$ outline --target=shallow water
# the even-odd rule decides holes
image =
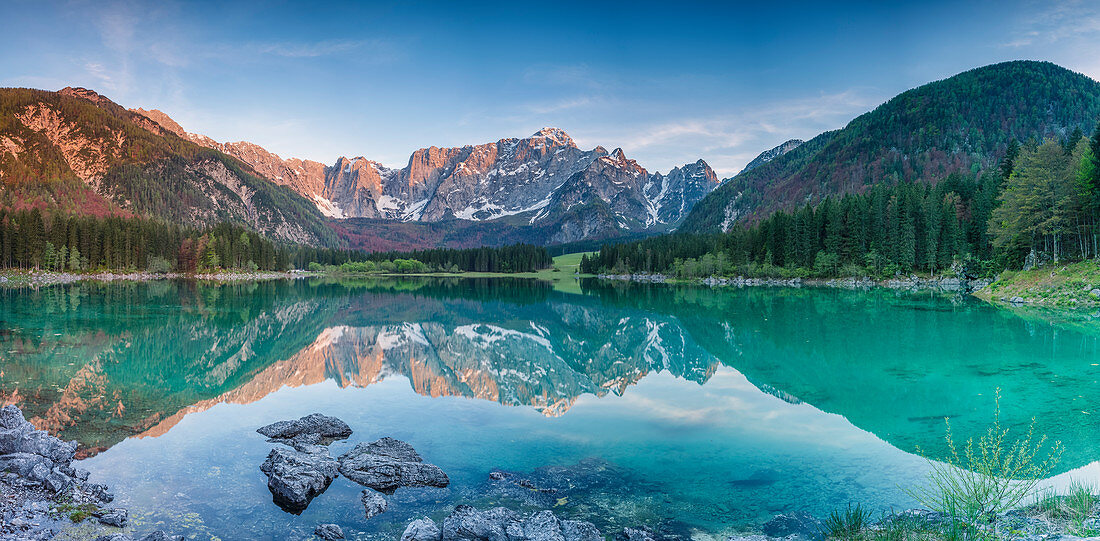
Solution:
[[[1000,422],[1015,432],[1034,428],[1066,445],[1059,476],[1095,476],[1100,453],[1098,331],[1095,315],[1004,311],[974,300],[884,291],[859,292],[822,289],[721,289],[585,282],[582,295],[562,293],[534,280],[432,280],[286,281],[231,285],[176,282],[65,285],[36,290],[0,290],[0,401],[18,403],[38,426],[81,443],[84,467],[113,487],[141,530],[154,526],[203,538],[240,539],[308,538],[317,522],[338,522],[351,537],[393,539],[413,517],[443,517],[455,503],[553,509],[561,515],[592,520],[605,531],[644,523],[683,537],[752,528],[779,512],[807,511],[821,516],[852,501],[879,511],[915,505],[902,488],[919,483],[927,466],[916,450],[942,455],[946,416],[957,439],[981,435],[992,420],[1000,391]],[[271,447],[254,428],[316,411],[341,417],[356,431],[348,441],[333,443],[333,453],[385,435],[407,440],[452,477],[449,489],[399,489],[385,514],[365,521],[357,498],[361,487],[340,477],[298,517],[274,506],[258,467]],[[504,469],[546,485],[569,479],[552,494],[538,494],[487,478],[492,469]]]

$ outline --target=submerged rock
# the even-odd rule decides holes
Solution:
[[[323,539],[331,541],[346,538],[341,527],[335,524],[321,524],[314,530],[314,535]]]
[[[402,537],[402,541],[602,541],[603,537],[595,526],[587,522],[560,519],[551,511],[542,511],[525,516],[503,507],[480,511],[468,505],[460,505],[444,520],[441,530],[430,519],[424,518],[410,523]]]
[[[180,535],[169,535],[162,531],[158,530],[144,536],[139,539],[139,541],[184,541],[184,536]]]
[[[368,519],[378,515],[386,511],[388,504],[387,500],[379,493],[370,489],[362,491],[360,498],[365,510],[365,517]]]
[[[510,472],[497,469],[489,472],[486,492],[498,497],[516,500],[528,505],[544,508],[552,508],[560,498],[589,501],[602,495],[610,497],[635,489],[631,472],[605,460],[597,458],[588,458],[571,465],[544,466],[527,473]]]
[[[434,522],[426,517],[414,521],[407,526],[401,538],[401,541],[441,541],[442,537],[442,532]]]
[[[655,541],[653,534],[650,530],[643,528],[625,528],[622,532],[615,537],[616,541]]]
[[[119,508],[105,509],[100,513],[97,516],[98,521],[102,524],[121,528],[126,526],[128,519],[128,513],[126,509]]]
[[[314,498],[324,492],[338,473],[338,463],[324,450],[312,453],[282,448],[276,448],[271,451],[260,468],[269,478],[268,487],[273,496],[273,501],[286,511],[299,515]]]
[[[449,477],[437,466],[423,462],[420,456],[408,443],[391,438],[385,437],[369,444],[360,443],[339,458],[339,472],[349,479],[380,492],[391,494],[398,488],[407,487],[436,487],[443,488],[449,485]]]
[[[762,526],[763,533],[770,537],[783,537],[796,536],[807,539],[815,539],[821,536],[823,525],[816,517],[804,512],[795,512],[793,513],[776,515]]]

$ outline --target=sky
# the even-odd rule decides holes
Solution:
[[[0,86],[57,90],[66,86],[90,87],[125,107],[163,110],[189,131],[224,141],[250,140],[280,155],[333,163],[340,156],[364,156],[390,166],[404,166],[413,150],[429,146],[459,146],[527,136],[547,125],[565,129],[582,148],[620,148],[652,172],[704,159],[723,177],[732,176],[759,153],[792,138],[806,139],[839,127],[904,90],[975,67],[1013,59],[1048,60],[1100,80],[1100,2],[971,1],[967,2],[628,2],[396,2],[390,3],[218,2],[75,0],[65,2],[2,0],[0,10]]]

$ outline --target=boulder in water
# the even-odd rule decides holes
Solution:
[[[334,440],[345,439],[352,434],[351,428],[343,421],[337,418],[318,413],[314,413],[295,420],[286,420],[273,423],[257,429],[257,432],[275,441],[297,447],[303,445],[312,445],[320,443],[329,443]]]
[[[442,532],[434,522],[426,517],[414,521],[409,524],[401,537],[401,541],[441,541],[442,537]]]
[[[364,507],[365,515],[367,519],[371,518],[385,512],[388,506],[388,502],[382,495],[375,491],[370,489],[362,490],[360,499]]]
[[[386,437],[370,443],[360,443],[339,458],[339,472],[352,481],[386,494],[392,494],[397,488],[408,487],[445,487],[449,485],[449,478],[439,467],[432,464],[424,463],[418,453],[406,442]]]
[[[277,447],[271,451],[260,468],[269,478],[268,487],[272,494],[274,502],[288,512],[299,514],[306,509],[313,498],[324,492],[337,474],[337,462],[326,451],[311,453]]]
[[[328,541],[332,541],[346,538],[341,527],[335,524],[321,524],[314,530],[314,535]]]

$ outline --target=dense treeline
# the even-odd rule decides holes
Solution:
[[[1090,140],[1078,130],[1065,140],[1021,145],[1012,142],[999,168],[976,175],[953,174],[935,185],[908,182],[875,185],[862,194],[826,199],[816,206],[809,204],[791,213],[780,211],[750,227],[737,227],[723,234],[682,234],[602,247],[598,253],[581,259],[582,273],[666,272],[684,278],[717,275],[783,276],[894,275],[900,273],[923,272],[935,275],[949,269],[971,275],[1053,259],[1095,257],[1100,253],[1100,158],[1100,125]]]
[[[405,273],[438,271],[527,272],[550,267],[552,260],[545,248],[524,244],[495,248],[426,250],[406,253],[397,252],[371,253],[275,243],[239,225],[224,223],[202,230],[187,228],[160,221],[112,216],[103,218],[55,213],[46,215],[38,209],[13,211],[0,209],[0,268],[40,269],[58,271],[117,270],[146,270],[154,272],[201,272],[219,269],[276,270],[337,267],[345,272],[392,272]]]
[[[312,263],[315,270],[331,267],[345,273],[407,273],[442,272],[500,272],[504,273],[531,272],[551,267],[553,260],[546,248],[529,244],[518,244],[494,248],[485,247],[468,249],[434,249],[406,252],[378,252],[370,253],[344,250],[302,249],[297,260],[304,268]]]
[[[37,209],[12,212],[0,209],[0,267],[62,271],[107,270],[136,270],[192,272],[228,268],[276,270],[287,268],[291,254],[290,250],[240,226],[226,223],[201,231],[147,219],[114,217],[101,218],[58,214],[45,215]]]

